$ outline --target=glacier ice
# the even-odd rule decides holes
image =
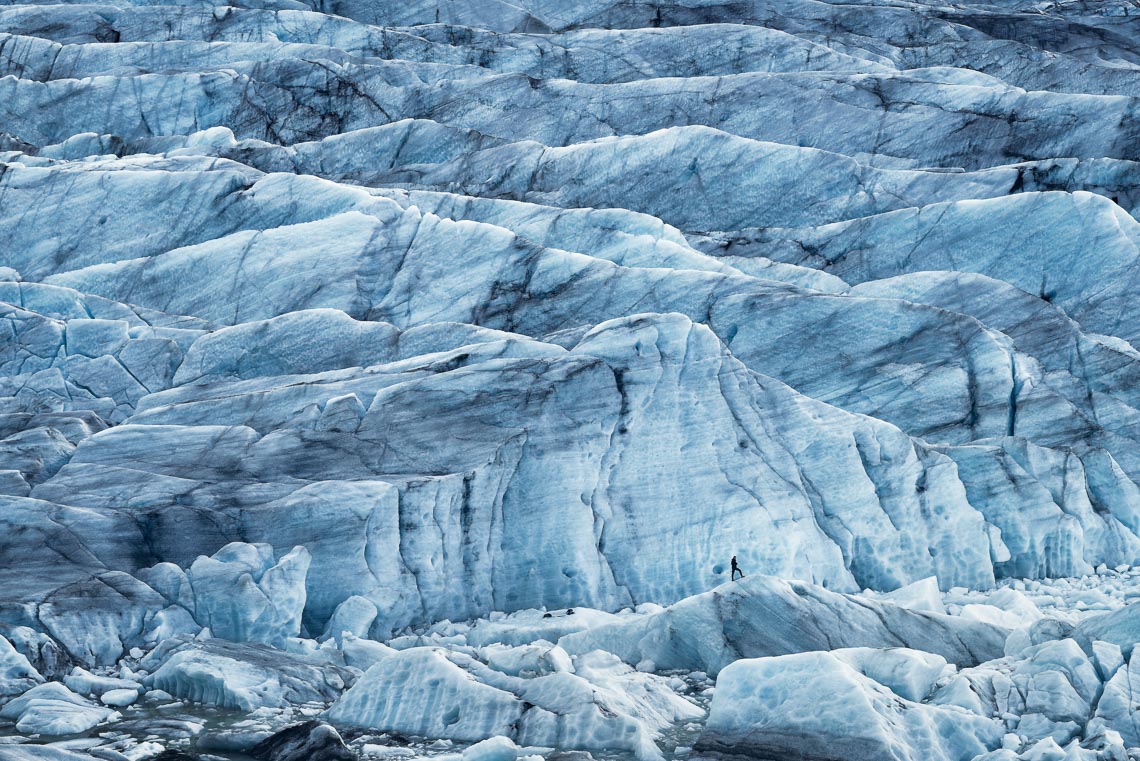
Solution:
[[[240,642],[247,641],[281,645],[289,638],[299,634],[305,599],[304,581],[309,567],[310,557],[305,547],[298,547],[274,562],[272,546],[230,543],[209,557],[201,556],[191,565],[186,575],[193,599],[193,611],[196,620],[218,637]]]
[[[81,667],[77,667],[63,679],[65,686],[77,693],[83,695],[101,697],[110,692],[128,690],[137,693],[142,690],[142,686],[137,682],[117,677],[96,675]]]
[[[808,584],[752,575],[740,581],[686,599],[659,612],[629,620],[600,625],[580,633],[569,633],[558,641],[572,654],[602,647],[634,665],[647,660],[662,669],[701,670],[713,675],[740,658],[781,655],[809,650],[861,647],[879,648],[908,647],[939,655],[949,662],[964,666],[1002,656],[1008,630],[985,622],[908,609],[895,604],[839,594]]]
[[[702,717],[704,711],[675,694],[659,676],[638,673],[609,653],[594,650],[571,659],[563,653],[564,664],[522,678],[461,653],[429,647],[415,647],[382,657],[328,710],[327,717],[335,723],[434,738],[474,741],[494,737],[514,738],[526,745],[578,749],[620,749],[632,752],[639,759],[661,759],[661,752],[653,742],[659,732],[675,722]]]
[[[840,759],[871,758],[911,761],[922,759],[965,761],[997,747],[1004,733],[998,723],[956,708],[919,703],[902,698],[881,682],[845,661],[843,649],[834,653],[820,652],[737,660],[720,674],[707,723],[695,749],[701,757],[757,757]],[[866,665],[876,666],[874,657]]]
[[[739,1],[494,0],[143,2],[0,3],[0,741],[0,759],[113,759],[243,752],[272,761],[313,756],[493,761],[758,757],[1123,761],[1140,748],[1132,689],[1140,556],[1140,329],[1133,301],[1140,244],[1140,28],[1134,3]],[[733,555],[748,577],[729,580]]]
[[[318,657],[283,652],[256,644],[238,644],[218,639],[181,641],[173,637],[148,655],[143,663],[151,672],[144,681],[146,687],[201,703],[250,711],[263,707],[282,707],[290,704],[327,700],[339,693],[353,677],[351,673]]]
[[[71,735],[87,731],[102,723],[114,720],[118,715],[111,709],[99,706],[75,694],[59,682],[47,682],[36,686],[4,705],[0,712],[0,718],[14,721],[17,731],[29,734],[52,735]]]

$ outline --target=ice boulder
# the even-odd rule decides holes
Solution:
[[[475,742],[501,735],[523,745],[585,750],[625,750],[646,761],[662,758],[655,742],[661,731],[679,721],[701,718],[703,710],[674,693],[662,677],[639,673],[611,654],[598,651],[577,656],[570,669],[556,670],[528,678],[507,673],[462,652],[429,647],[415,647],[382,657],[326,714],[332,723],[411,735]]]
[[[357,595],[352,595],[337,606],[325,629],[323,639],[333,639],[340,643],[343,639],[343,635],[347,633],[357,637],[366,637],[378,614],[376,606],[367,598]]]
[[[516,761],[519,755],[519,748],[510,738],[502,736],[496,736],[474,744],[463,751],[463,761]]]
[[[280,708],[299,703],[332,701],[353,681],[353,672],[335,665],[320,657],[285,652],[254,643],[234,643],[212,638],[212,640],[180,642],[174,639],[164,643],[142,661],[142,666],[152,672],[144,681],[148,689],[162,690],[176,697],[216,706],[252,711],[262,707]]]
[[[118,690],[131,690],[137,693],[142,691],[142,685],[134,681],[115,677],[99,675],[77,666],[63,681],[68,688],[82,695],[99,697],[108,692]]]
[[[299,636],[306,597],[305,580],[310,562],[310,555],[304,547],[297,547],[276,561],[271,546],[264,544],[248,544],[235,542],[227,545],[210,557],[200,556],[192,565],[187,575],[194,601],[194,616],[198,623],[209,628],[214,636],[238,642],[259,642],[281,647],[288,638]]]
[[[498,735],[513,735],[524,708],[523,703],[511,692],[480,682],[450,660],[445,652],[430,648],[414,648],[395,652],[379,660],[327,711],[327,719],[336,724],[399,732],[407,735],[468,741],[478,741]]]
[[[872,759],[879,761],[968,761],[999,746],[1004,730],[999,723],[957,708],[929,705],[904,699],[884,685],[852,667],[838,655],[821,651],[766,658],[739,660],[720,672],[707,724],[695,746],[695,756],[833,760]]]
[[[23,734],[66,735],[81,733],[117,716],[113,710],[96,705],[76,694],[59,682],[48,682],[37,686],[5,705],[0,711],[0,717],[15,722],[17,731]]]
[[[558,643],[571,654],[600,648],[616,654],[629,665],[651,660],[658,669],[702,670],[712,675],[737,659],[850,647],[905,647],[936,654],[957,666],[968,666],[1002,656],[1007,630],[988,623],[905,608],[895,604],[858,595],[839,594],[806,582],[790,581],[756,575],[686,599],[650,616],[635,616],[562,637]]]

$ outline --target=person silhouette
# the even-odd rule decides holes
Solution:
[[[731,580],[736,581],[736,574],[739,573],[741,578],[745,578],[743,573],[738,566],[737,557],[734,555],[731,560]]]

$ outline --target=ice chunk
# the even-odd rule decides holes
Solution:
[[[394,648],[382,643],[345,634],[342,639],[341,648],[346,664],[351,667],[366,671],[377,662],[388,655],[397,652]]]
[[[937,577],[928,577],[904,586],[896,590],[880,595],[880,599],[886,600],[899,606],[913,610],[944,614],[946,611]]]
[[[52,593],[40,607],[40,618],[46,631],[76,659],[88,665],[110,665],[115,663],[128,648],[151,640],[149,629],[155,613],[165,607],[165,600],[146,584],[123,572],[109,571],[61,588]]]
[[[1090,617],[1079,623],[1071,635],[1083,644],[1091,646],[1091,643],[1098,640],[1118,645],[1126,657],[1132,653],[1134,645],[1140,641],[1140,604],[1130,604],[1115,611]]]
[[[569,655],[560,647],[541,640],[531,645],[513,646],[496,644],[488,645],[478,649],[479,656],[492,668],[513,676],[534,676],[561,671],[574,672],[574,666]]]
[[[278,645],[299,634],[306,597],[305,580],[311,557],[305,547],[297,547],[275,562],[272,547],[231,542],[211,557],[199,557],[192,565],[187,575],[194,598],[194,616],[199,623],[209,628],[215,636],[240,642],[249,641]]]
[[[80,667],[76,667],[63,681],[68,688],[82,695],[98,697],[109,691],[118,690],[133,690],[137,693],[142,690],[142,685],[136,682],[120,678],[96,675]]]
[[[981,621],[1009,629],[1014,629],[1029,625],[1042,618],[1042,613],[1025,595],[1011,588],[1003,588],[989,595],[985,603],[966,604],[962,607],[960,615],[965,618]]]
[[[139,697],[139,691],[134,689],[114,689],[103,693],[100,697],[100,700],[104,705],[116,707],[125,707],[130,705],[137,701]]]
[[[1132,658],[1126,666],[1120,667],[1104,686],[1102,694],[1096,708],[1095,716],[1088,724],[1086,734],[1091,736],[1107,730],[1118,732],[1128,747],[1140,746],[1140,726],[1137,722],[1137,713],[1140,708],[1140,704],[1133,687],[1140,678],[1140,661]]]
[[[1018,656],[995,660],[970,669],[965,669],[938,689],[930,700],[933,704],[961,706],[982,715],[1002,718],[1021,735],[1035,741],[1052,736],[1066,743],[1088,722],[1102,685],[1095,666],[1073,639],[1063,639],[1032,646]]]
[[[153,671],[145,680],[147,688],[162,690],[176,697],[217,706],[252,711],[262,707],[280,707],[313,701],[324,702],[334,700],[353,678],[352,674],[322,658],[288,653],[257,644],[237,644],[215,639],[182,643],[172,640],[147,657],[142,664]]]
[[[866,676],[887,687],[905,699],[920,703],[927,698],[936,683],[942,678],[953,674],[955,669],[939,655],[903,648],[878,649],[872,648],[849,648],[834,651],[835,656]]]
[[[6,704],[0,711],[0,717],[14,721],[19,732],[29,734],[58,735],[78,734],[116,717],[117,713],[110,709],[96,705],[74,693],[58,682],[47,682],[32,689]]]
[[[519,748],[510,738],[502,736],[495,736],[474,744],[464,750],[462,756],[464,761],[517,761],[519,754]]]
[[[447,658],[446,654],[430,648],[414,648],[409,650],[395,652],[376,663],[328,711],[327,718],[334,723],[426,737],[477,741],[497,735],[513,735],[524,710],[523,703],[514,694],[477,681]]]
[[[622,749],[632,752],[640,761],[660,761],[661,753],[654,741],[661,731],[677,722],[702,718],[704,711],[673,693],[660,677],[636,672],[609,653],[594,651],[575,658],[575,673],[562,671],[524,682],[516,688],[523,701],[535,707],[525,712],[520,723],[519,741],[526,745],[597,750]]]
[[[427,647],[415,647],[382,657],[326,714],[331,722],[419,736],[475,741],[502,735],[529,746],[630,751],[644,760],[661,759],[654,741],[661,731],[678,721],[702,717],[702,710],[675,694],[663,678],[636,672],[612,655],[598,651],[576,657],[572,670],[560,670],[526,678],[503,672],[462,653]]]
[[[0,745],[0,761],[91,761],[92,755],[79,751],[74,751],[48,745],[26,745]]]
[[[333,638],[339,643],[345,633],[358,637],[366,637],[378,613],[376,606],[368,599],[357,594],[346,599],[336,608],[325,629],[324,638]]]
[[[194,606],[194,598],[186,572],[174,563],[164,562],[148,568],[141,569],[135,573],[136,577],[145,582],[152,588],[160,593],[170,603],[192,610]]]
[[[73,669],[73,661],[70,655],[50,636],[26,626],[15,626],[6,630],[7,636],[16,650],[25,656],[37,671],[47,678],[56,680],[61,679]]]
[[[714,674],[738,658],[832,649],[839,647],[908,647],[936,654],[957,665],[971,665],[1003,655],[1006,630],[991,624],[904,608],[889,602],[838,594],[804,582],[789,582],[757,575],[678,602],[659,613],[635,617],[562,637],[558,642],[571,654],[594,649],[610,650],[632,665],[649,659],[660,669],[698,669]]]
[[[998,722],[954,708],[910,702],[850,666],[834,653],[816,652],[738,661],[720,671],[708,721],[694,749],[701,756],[724,757],[856,759],[870,758],[894,761],[967,761],[999,746],[1004,730]]]
[[[1092,643],[1093,659],[1098,675],[1103,683],[1109,681],[1116,672],[1124,663],[1122,652],[1118,645],[1097,640]]]

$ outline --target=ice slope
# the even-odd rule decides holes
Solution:
[[[497,226],[421,216],[415,207],[400,211],[387,200],[345,192],[344,202],[357,208],[311,222],[255,233],[236,233],[208,243],[170,251],[155,257],[98,265],[49,277],[50,281],[142,303],[152,307],[227,322],[264,319],[292,309],[335,307],[359,318],[388,320],[402,326],[442,320],[473,323],[537,336],[599,322],[634,310],[679,311],[710,325],[745,363],[813,395],[855,411],[886,418],[913,433],[976,437],[1009,433],[1013,362],[1003,339],[974,320],[905,303],[831,298],[732,273],[621,266],[557,249],[536,249],[532,243]],[[806,319],[839,345],[863,347],[852,360],[816,345],[815,365],[806,365],[780,348],[798,339]],[[255,185],[253,199],[268,196],[266,214],[276,215],[287,198],[294,209],[299,179],[274,175]],[[470,248],[472,270],[440,273],[439,251],[461,237]],[[316,268],[341,274],[336,286],[298,289],[296,281],[310,278]],[[930,365],[930,381],[915,385],[903,370],[908,365]],[[173,292],[166,286],[170,279],[198,279],[194,290]],[[291,242],[293,259],[276,255],[286,239]],[[902,351],[888,363],[883,354]]]
[[[815,266],[854,284],[917,272],[940,271],[973,272],[1000,280],[1058,306],[1088,330],[1136,340],[1128,297],[1140,249],[1140,223],[1101,195],[1074,193],[1027,193],[990,200],[935,204],[807,230],[765,232],[762,237],[772,245],[749,242],[784,262]],[[1095,250],[1095,257],[1081,255],[1082,250]]]
[[[80,131],[113,134],[128,140],[231,124],[238,136],[295,143],[404,118],[424,118],[502,138],[559,145],[688,125],[720,126],[745,138],[813,147],[900,166],[940,165],[979,168],[1005,163],[1010,159],[1039,160],[1056,157],[1136,159],[1136,96],[1055,93],[1017,89],[991,76],[950,68],[911,69],[885,74],[819,70],[803,72],[755,72],[713,77],[648,79],[605,85],[554,78],[539,80],[524,74],[500,74],[477,67],[321,55],[316,59],[304,48],[295,56],[265,60],[241,54],[214,63],[209,53],[197,55],[193,70],[165,69],[165,61],[190,51],[164,49],[155,66],[101,73],[96,60],[85,78],[35,80],[36,66],[24,77],[0,79],[9,131],[34,145],[45,146]],[[552,120],[539,116],[547,108],[578,115],[576,119]],[[839,133],[826,127],[829,116],[846,120],[851,127]],[[174,105],[156,114],[150,104],[164,96]],[[640,106],[647,97],[661,102],[650,112]],[[459,105],[473,100],[479,89],[480,109]],[[344,99],[356,96],[356,108],[344,109]],[[71,124],[62,121],[65,110],[73,115]]]
[[[0,700],[19,733],[83,730],[69,751],[0,745],[2,757],[154,753],[155,736],[134,719],[173,699],[251,714],[252,729],[202,740],[199,750],[247,751],[291,721],[326,715],[363,732],[420,734],[466,742],[502,736],[468,755],[553,756],[538,746],[659,758],[714,705],[695,754],[870,754],[880,758],[1119,759],[1135,744],[1131,608],[1083,621],[1082,607],[1104,603],[1087,585],[1140,559],[1135,274],[1138,250],[1140,34],[1129,3],[727,2],[404,2],[261,0],[230,5],[135,2],[0,4],[0,676]],[[1016,579],[1061,576],[1056,599]],[[395,736],[345,734],[353,753]],[[734,554],[749,577],[722,587]],[[753,688],[758,673],[788,700]]]
[[[1098,542],[1094,540],[1091,552],[1085,559],[1081,557],[1084,552],[1085,537],[1065,529],[1060,535],[1064,538],[1060,545],[1070,547],[1074,549],[1066,549],[1060,559],[1055,561],[1046,561],[1042,564],[1040,560],[1033,560],[1040,557],[1034,550],[1027,560],[1032,565],[1027,572],[1046,572],[1063,573],[1086,567],[1082,563],[1086,561],[1094,564],[1103,560],[1113,561],[1117,557],[1124,557],[1118,553],[1128,552],[1133,540],[1128,539],[1127,533],[1121,535],[1115,527],[1115,524],[1110,522],[1109,535],[1116,533],[1117,539],[1109,539],[1108,554],[1104,554],[1107,550],[1097,549]],[[719,328],[724,336],[731,335],[731,345],[735,353],[747,362],[751,360],[757,364],[764,362],[779,362],[779,356],[771,349],[781,343],[776,336],[767,335],[758,337],[762,342],[758,346],[751,343],[756,340],[751,332],[742,335],[734,320],[726,326],[714,319],[713,324],[714,329]],[[994,354],[994,359],[989,361],[999,374],[995,379],[996,387],[992,393],[995,402],[1004,406],[1008,404],[1011,392],[1012,380],[1008,381],[1001,378],[1001,373],[1007,373],[1011,360],[1002,347],[1003,338],[999,336],[994,349],[985,349]],[[81,503],[87,503],[84,498],[79,495],[90,491],[90,487],[75,483],[75,478],[70,470],[68,473],[61,474],[59,482],[71,495],[68,499],[73,502],[78,499]],[[536,311],[536,318],[541,316],[541,321],[537,322],[533,327],[524,323],[522,327],[528,332],[545,332],[562,327],[569,327],[566,321],[549,322],[551,316],[549,308],[541,312]],[[783,293],[794,300],[802,300],[809,299],[814,300],[830,308],[833,303],[837,307],[847,307],[843,300],[839,300],[834,297],[822,297],[812,293],[785,289]],[[748,279],[726,273],[711,273],[702,275],[692,270],[691,278],[695,279],[700,278],[707,279],[713,276],[720,278],[736,278],[740,283],[739,287],[752,288],[764,288],[770,293],[772,286],[761,283],[754,285],[746,285],[752,281]],[[510,234],[501,228],[489,228],[476,226],[468,229],[484,231],[492,241],[498,240],[508,244],[517,246],[522,253],[529,250],[520,244],[512,244]],[[414,212],[411,208],[401,211],[395,206],[382,206],[382,204],[391,204],[388,201],[370,196],[361,197],[358,193],[354,200],[360,203],[365,203],[370,205],[381,204],[380,208],[386,208],[392,214],[398,214],[402,217]],[[999,409],[992,419],[990,430],[993,434],[1008,433],[1009,409]],[[847,343],[855,339],[854,334],[858,326],[864,340],[869,337],[876,338],[873,334],[868,337],[865,323],[860,322],[840,323],[839,327],[846,331],[848,336],[844,339]],[[331,357],[328,361],[337,364],[353,365],[358,363],[362,364],[369,360],[355,358],[349,359],[336,359],[342,356],[342,349],[334,349],[326,340],[322,344],[332,352]],[[880,300],[869,302],[851,302],[851,303],[878,309],[888,308],[895,309],[905,306],[907,312],[913,313],[914,307],[907,306],[900,302],[884,302]],[[863,583],[888,584],[900,583],[914,577],[908,576],[894,578],[889,574],[890,581],[882,580],[881,575],[875,575],[879,572],[873,572],[862,577]],[[990,514],[993,525],[998,526],[1005,530],[1009,530],[1010,521],[1005,519],[1009,512],[998,509],[993,509]],[[1116,511],[1126,524],[1130,522],[1129,493],[1125,490],[1123,499]],[[174,294],[170,294],[161,302],[152,302],[152,305],[159,306],[176,311],[190,311],[185,303],[172,304],[167,301]],[[346,218],[342,215],[334,220],[342,220],[346,223],[357,224],[356,219],[366,225],[373,225],[369,218],[376,219],[370,215],[352,216],[353,212]],[[227,360],[220,360],[224,362],[230,361],[235,362],[250,362],[250,360],[235,355],[240,351],[243,355],[248,347],[245,339],[240,339],[236,345],[234,358]],[[229,417],[220,419],[210,418],[198,421],[204,423],[230,425],[235,423],[248,424],[246,420],[236,420]],[[520,308],[534,310],[536,306],[543,305],[545,300],[530,298],[523,302],[514,301]],[[527,313],[512,309],[510,316],[511,323],[509,327],[516,328],[520,327],[519,323],[524,320]],[[164,417],[170,413],[156,413],[151,416],[153,421],[183,424],[185,419]],[[288,414],[276,419],[271,423],[265,423],[253,426],[263,432],[269,427],[275,427],[284,423]],[[980,336],[985,337],[991,334],[979,327],[977,322],[972,320],[962,323],[965,329],[975,331],[981,330]],[[620,280],[632,279],[633,276],[641,276],[636,269],[632,270],[622,269],[608,271],[621,273]],[[296,350],[286,349],[283,345],[275,344],[275,349],[281,357],[287,355],[293,351],[301,352],[305,351],[304,345],[298,346]],[[888,330],[888,339],[878,338],[882,343],[897,346],[900,342],[896,332]],[[462,320],[472,320],[472,312],[466,312],[459,314],[452,312],[446,312],[441,316],[450,317]],[[418,319],[430,319],[438,315],[438,306],[427,307],[431,312],[421,318],[416,317],[404,318],[410,322],[414,322]],[[355,404],[360,403],[360,408],[354,413],[357,417],[361,416],[361,411],[365,409],[364,402],[369,400],[367,394],[362,402],[358,395],[356,402],[349,403],[346,411],[351,410]],[[930,318],[938,320],[946,320],[949,315],[943,310],[929,311]],[[182,552],[205,553],[212,552],[215,547],[203,546],[188,550],[184,548]],[[972,382],[962,387],[963,399],[967,395],[976,395],[977,391],[973,387]],[[568,255],[557,251],[553,251],[543,256],[566,259]],[[184,344],[201,333],[187,333],[179,334],[183,339]],[[802,387],[806,386],[809,391],[814,388],[810,383],[798,383],[800,376],[792,375],[791,379]],[[193,404],[197,409],[204,410],[210,405],[204,403],[204,400],[194,400]],[[778,369],[784,370],[784,374],[796,372],[797,366],[790,366],[779,363],[783,366]],[[866,397],[867,390],[852,384],[851,388],[852,392],[858,391],[859,396]],[[202,273],[209,277],[216,277],[217,273],[213,267],[209,267]],[[31,286],[22,286],[20,290],[21,298],[26,298],[24,292],[35,291]],[[266,291],[262,288],[255,292],[250,292],[251,296],[257,295],[258,299],[263,299]],[[1003,550],[999,548],[994,555],[998,562],[1004,562],[1005,558],[1002,556]],[[79,458],[72,470],[82,472],[82,466],[83,458]],[[134,283],[130,287],[134,294],[133,298],[138,298],[142,295]],[[114,277],[118,277],[117,273],[122,271],[119,265],[114,265],[114,269],[108,270]],[[970,426],[976,429],[980,426],[984,428],[986,424],[974,419]],[[788,309],[788,319],[792,320],[803,315],[796,315],[794,310]],[[676,300],[668,300],[661,308],[669,308],[676,304]],[[191,297],[200,297],[203,292],[199,289],[194,292],[185,295]],[[206,312],[205,315],[217,319],[225,317],[223,315]],[[656,277],[659,270],[646,270],[644,274]],[[168,477],[179,475],[176,468],[165,473]],[[124,394],[124,402],[129,405],[133,400],[129,394]],[[277,370],[271,366],[269,370],[257,370],[256,373],[268,372],[271,374]],[[172,430],[171,435],[181,438],[183,432],[176,430]],[[429,304],[439,305],[439,299],[425,299]],[[344,340],[346,344],[351,342],[354,334],[350,331],[349,335]],[[1064,510],[1058,510],[1054,507],[1049,509],[1055,510],[1055,514],[1059,519]],[[551,348],[555,349],[555,354],[561,353],[557,346],[541,350],[548,353]],[[432,282],[443,290],[449,287],[436,281]],[[107,506],[111,504],[104,499],[100,499],[97,504]],[[879,376],[880,372],[873,366],[867,369]],[[926,429],[944,427],[925,423]],[[342,230],[337,236],[342,242],[346,240]],[[555,299],[551,298],[552,306],[556,306],[561,299]],[[1111,464],[1109,469],[1110,479],[1116,478],[1113,473]],[[319,364],[311,369],[321,369],[327,365]],[[382,359],[386,356],[381,352],[374,359]],[[407,265],[407,254],[405,254],[401,263]],[[289,323],[287,322],[278,328],[284,331]],[[827,384],[835,381],[829,379],[819,379]],[[92,272],[98,273],[103,271],[97,266]],[[186,349],[193,355],[193,344]],[[1098,532],[1094,529],[1089,535],[1095,537]],[[767,370],[772,369],[762,364],[760,369]],[[983,501],[976,506],[989,507]],[[346,305],[342,299],[333,303]],[[852,559],[855,553],[852,549],[848,554]],[[420,225],[417,225],[417,237],[421,232]],[[331,612],[331,606],[336,603],[331,603],[325,608]],[[151,268],[146,268],[141,272],[153,272]],[[328,262],[327,258],[322,260],[323,265],[327,266]],[[710,344],[710,348],[714,348],[714,353],[721,351]],[[686,592],[695,590],[690,587],[682,590]],[[900,380],[907,384],[907,380],[904,375]],[[498,323],[493,320],[486,320],[493,325]],[[202,267],[196,267],[195,271],[202,272]],[[345,327],[356,323],[344,322]],[[582,313],[581,304],[579,304],[578,314]],[[938,353],[935,349],[926,356]],[[115,392],[111,391],[110,396],[114,400]],[[970,402],[976,405],[978,400],[974,399]],[[1100,518],[1093,518],[1094,523],[1101,520]],[[598,318],[606,317],[605,311]],[[50,495],[52,491],[49,490],[43,495]],[[271,210],[271,216],[279,212]],[[61,293],[58,289],[54,291],[49,293]],[[819,366],[814,366],[811,370],[817,370]],[[402,470],[407,466],[402,466],[396,470]],[[749,314],[758,314],[758,312],[750,311]],[[255,367],[257,362],[253,359],[252,363]],[[1053,504],[1054,500],[1050,499],[1048,504]],[[671,594],[674,598],[680,592]],[[160,283],[164,281],[159,280],[151,282]],[[218,541],[225,537],[219,535]],[[159,260],[167,255],[160,255]],[[466,283],[470,285],[470,277]],[[106,327],[111,328],[116,326],[109,325]],[[923,415],[928,411],[924,408]],[[148,301],[143,296],[142,301]],[[113,350],[114,344],[109,344]],[[144,489],[140,494],[146,494]],[[924,568],[920,573],[926,573]],[[383,330],[389,329],[378,326]],[[187,274],[192,270],[185,270]],[[154,277],[148,273],[147,277]],[[280,358],[274,362],[281,362]],[[935,392],[942,389],[935,388]],[[128,453],[127,457],[134,457]],[[864,559],[860,563],[868,562]],[[271,209],[274,204],[271,200]],[[644,298],[640,301],[645,304]],[[768,317],[772,316],[769,310]],[[981,347],[986,347],[984,342]],[[341,396],[347,397],[342,392]],[[271,267],[271,261],[267,260]],[[126,272],[132,272],[129,268]],[[533,275],[529,278],[533,281]],[[296,369],[302,369],[301,365]],[[192,392],[192,396],[198,392]],[[922,405],[914,405],[915,408]],[[899,418],[904,421],[907,418]],[[262,268],[261,273],[266,271]],[[947,411],[942,409],[943,414]],[[46,353],[41,351],[40,355]],[[232,403],[226,401],[227,405]],[[287,177],[281,180],[286,181]],[[234,335],[241,335],[240,332]],[[353,590],[354,593],[360,590]],[[288,197],[293,197],[290,193]],[[282,285],[287,287],[287,283]],[[761,293],[766,291],[756,291]],[[224,331],[218,335],[226,333]],[[872,354],[871,359],[875,359]],[[188,475],[184,473],[180,476]],[[940,411],[935,410],[936,414]],[[271,252],[267,251],[267,255]],[[223,278],[227,277],[223,274]]]

